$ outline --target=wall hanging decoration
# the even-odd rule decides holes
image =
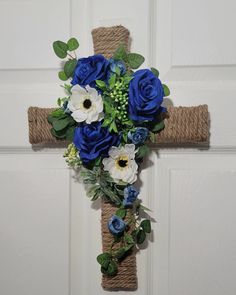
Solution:
[[[63,70],[59,72],[59,78],[67,83],[64,84],[66,96],[57,100],[58,108],[46,108],[30,107],[28,111],[29,133],[30,144],[42,144],[68,142],[68,147],[64,155],[67,163],[78,172],[83,180],[88,195],[93,201],[101,197],[102,252],[97,258],[102,274],[102,285],[105,289],[116,290],[137,290],[136,252],[151,232],[151,224],[149,219],[140,219],[140,212],[148,209],[142,204],[138,189],[135,185],[143,159],[149,150],[150,143],[162,145],[204,144],[209,142],[209,117],[207,105],[191,107],[163,107],[163,102],[170,93],[169,88],[160,81],[158,69],[152,68],[138,68],[144,63],[144,58],[139,54],[129,52],[130,44],[130,35],[128,30],[122,26],[105,28],[97,28],[92,31],[95,55],[87,57],[76,57],[75,51],[79,46],[79,42],[73,37],[67,42],[57,41],[52,44],[57,57],[65,60]]]

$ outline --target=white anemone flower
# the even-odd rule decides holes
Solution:
[[[72,112],[71,116],[73,117],[76,122],[81,122],[85,121],[86,123],[91,124],[92,122],[99,121],[103,118],[103,103],[102,98],[99,94],[96,89],[89,87],[91,86],[86,86],[85,88],[78,86],[80,85],[76,85],[71,88],[71,90],[72,94],[68,103],[68,109]]]
[[[138,166],[136,162],[135,161],[135,152],[136,154],[135,145],[133,144],[127,144],[124,146],[119,148],[117,147],[112,146],[109,151],[109,158],[104,158],[103,160],[104,170],[109,172],[111,176],[117,184],[121,181],[131,184],[135,182],[137,179]]]

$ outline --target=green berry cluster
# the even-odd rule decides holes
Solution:
[[[128,117],[127,106],[128,108],[128,85],[121,81],[117,81],[114,86],[113,90],[110,94],[111,97],[114,101],[116,106],[117,112],[117,117],[119,121],[126,120]]]

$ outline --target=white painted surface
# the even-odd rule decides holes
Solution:
[[[109,294],[100,287],[100,273],[95,258],[101,248],[100,223],[100,210],[86,198],[82,185],[75,182],[62,158],[63,150],[46,149],[39,151],[32,150],[28,142],[27,109],[30,105],[41,106],[53,106],[58,96],[62,94],[57,77],[58,61],[51,50],[51,42],[55,39],[67,39],[70,35],[78,37],[81,45],[79,56],[92,54],[91,29],[101,25],[123,24],[130,29],[133,41],[132,49],[146,55],[146,65],[155,65],[160,71],[162,80],[170,86],[173,105],[193,105],[208,103],[211,116],[211,146],[210,150],[178,149],[154,151],[141,175],[142,184],[141,193],[145,204],[153,208],[153,216],[157,221],[154,225],[154,242],[149,242],[149,247],[138,255],[139,290],[125,294],[150,295],[234,295],[236,288],[235,277],[236,265],[235,216],[236,150],[235,117],[236,73],[236,41],[234,31],[236,21],[234,17],[235,1],[151,0],[122,1],[108,0],[62,0],[58,1],[20,0],[0,0],[0,26],[1,44],[9,44],[0,49],[0,134],[0,294],[9,295],[45,294],[72,295],[98,295]]]

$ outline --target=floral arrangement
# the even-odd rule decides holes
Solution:
[[[166,109],[162,106],[163,98],[170,94],[168,87],[160,82],[158,69],[153,68],[136,70],[144,63],[144,57],[136,53],[127,53],[123,44],[118,48],[111,59],[107,59],[102,55],[95,55],[84,58],[77,58],[75,51],[79,46],[77,39],[71,38],[68,42],[56,41],[53,44],[55,55],[64,60],[63,70],[59,72],[59,78],[64,81],[70,80],[70,83],[64,85],[66,96],[57,100],[58,106],[48,117],[48,122],[52,125],[51,132],[56,138],[70,142],[64,156],[68,165],[78,171],[85,185],[88,197],[93,201],[100,198],[115,205],[117,209],[114,215],[110,216],[107,226],[114,239],[109,252],[102,253],[96,258],[101,267],[102,273],[109,276],[115,276],[118,272],[119,263],[136,248],[145,241],[146,237],[151,231],[150,219],[142,220],[140,216],[141,210],[150,210],[142,205],[138,190],[135,186],[139,169],[145,155],[149,152],[148,141],[154,141],[155,134],[164,128],[164,119],[166,115]],[[113,248],[118,242],[120,247]]]

